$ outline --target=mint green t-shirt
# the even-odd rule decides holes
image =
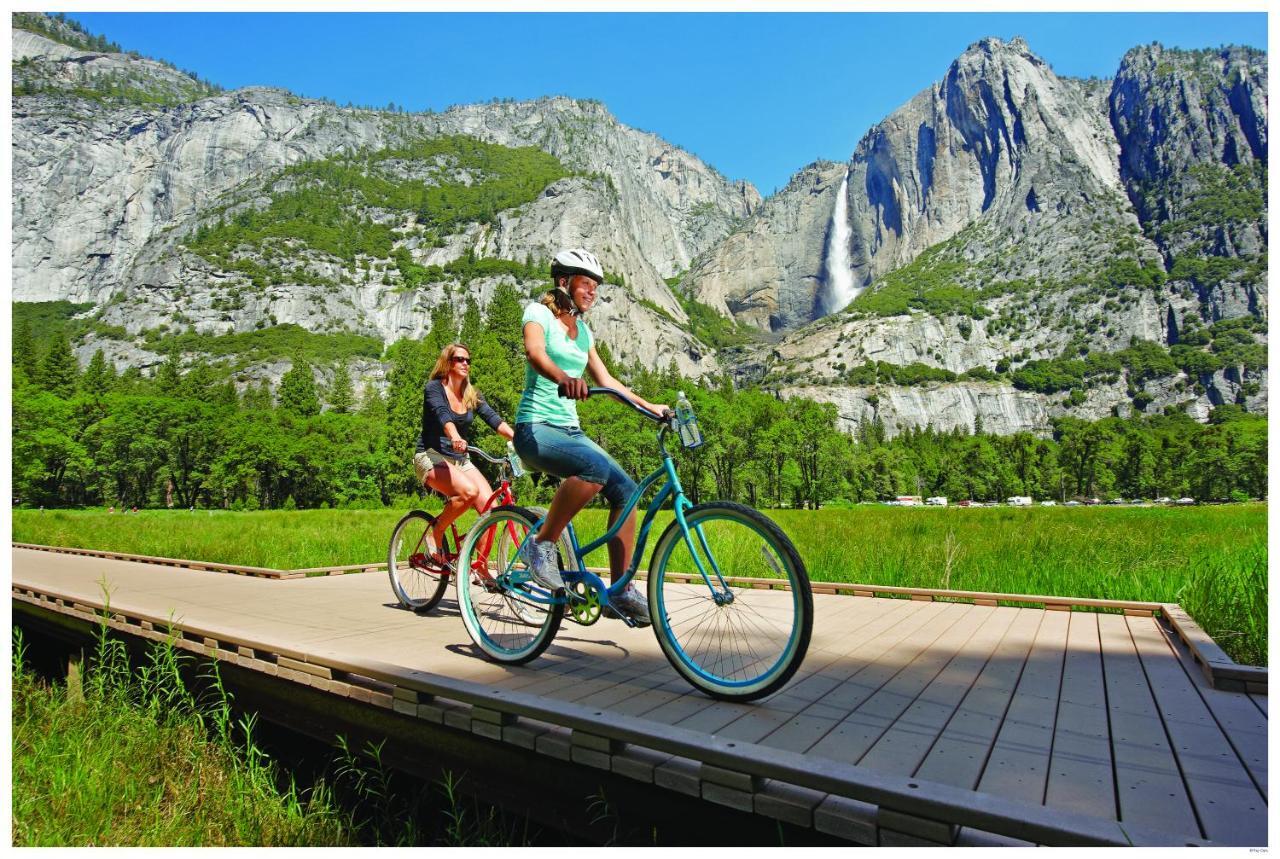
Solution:
[[[585,321],[577,319],[577,340],[570,340],[564,327],[549,308],[539,302],[526,306],[522,319],[522,332],[524,324],[533,321],[543,328],[546,351],[553,363],[572,377],[581,378],[585,370],[594,339]],[[556,383],[538,373],[531,364],[526,363],[525,382],[516,417],[516,422],[542,422],[563,426],[579,427],[575,401],[558,396]]]

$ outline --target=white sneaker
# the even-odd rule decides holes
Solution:
[[[604,610],[605,616],[616,617],[624,613],[636,626],[647,626],[651,624],[647,599],[631,584],[618,595],[610,598],[610,603]]]
[[[560,573],[557,548],[554,542],[543,542],[533,535],[525,544],[521,551],[521,556],[528,568],[532,579],[538,584],[553,591],[564,588],[564,583]]]

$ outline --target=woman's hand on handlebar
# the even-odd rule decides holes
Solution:
[[[467,449],[467,443],[464,438],[451,439],[451,446],[453,451],[458,454],[466,453]]]
[[[584,379],[578,378],[567,377],[558,383],[557,388],[559,396],[566,398],[577,400],[586,400],[590,394],[589,387]]]

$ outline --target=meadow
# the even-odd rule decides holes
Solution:
[[[1266,665],[1267,599],[1266,504],[1238,504],[1187,508],[895,508],[868,506],[814,511],[776,510],[768,512],[795,541],[812,580],[1179,603],[1239,662]],[[400,510],[147,511],[125,514],[91,510],[14,510],[13,540],[286,569],[385,560],[386,544]],[[576,522],[583,541],[604,531],[604,511],[590,508]],[[670,518],[663,515],[655,526],[654,539]],[[604,564],[604,552],[588,562]]]

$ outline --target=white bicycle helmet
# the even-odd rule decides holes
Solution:
[[[569,249],[561,251],[555,255],[551,265],[551,273],[553,280],[558,282],[558,277],[580,274],[590,277],[598,283],[603,283],[604,277],[603,268],[595,255],[585,249]]]

